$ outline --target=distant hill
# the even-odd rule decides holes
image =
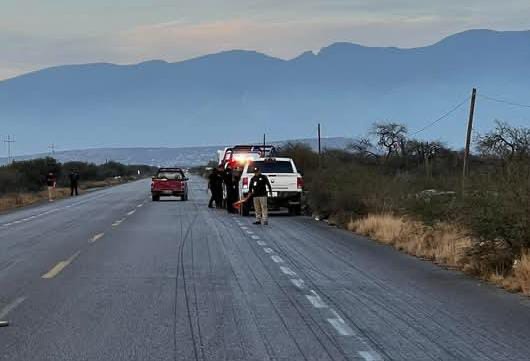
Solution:
[[[15,145],[19,154],[44,152],[52,141],[65,149],[81,149],[102,146],[123,147],[133,145],[175,147],[256,141],[265,131],[270,139],[281,139],[313,136],[316,123],[321,122],[326,135],[351,137],[363,134],[374,121],[389,120],[403,122],[413,130],[419,129],[467,97],[473,87],[479,87],[479,93],[526,104],[530,103],[530,31],[500,32],[485,30],[473,30],[453,35],[431,46],[409,49],[367,47],[349,43],[336,43],[322,49],[316,54],[308,51],[291,60],[281,60],[257,52],[233,50],[175,63],[151,61],[135,65],[94,64],[61,66],[42,70],[0,82],[1,134],[14,134],[18,141]],[[496,118],[519,124],[529,124],[530,110],[479,98],[477,105],[476,131],[488,130]],[[463,143],[467,108],[463,107],[449,118],[422,133],[423,137],[440,139],[458,147]]]
[[[80,161],[91,162],[99,164],[109,161],[117,161],[126,164],[143,164],[157,166],[186,166],[188,167],[207,164],[211,160],[217,159],[217,150],[224,149],[225,146],[206,146],[204,147],[164,148],[160,147],[154,148],[142,148],[138,147],[134,148],[101,148],[61,151],[56,152],[52,155],[48,153],[35,154],[26,156],[16,157],[15,160],[24,160],[48,156],[52,156],[61,162],[74,161]],[[342,149],[348,146],[352,139],[336,137],[338,138],[324,138],[321,145],[326,148],[335,148]],[[318,143],[316,139],[300,139],[298,140],[282,141],[272,142],[275,146],[280,146],[288,142],[300,142],[309,145],[316,150]],[[0,158],[0,165],[6,164],[8,160],[5,158]]]

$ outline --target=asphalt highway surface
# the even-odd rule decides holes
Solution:
[[[508,293],[457,272],[442,269],[429,263],[400,253],[391,248],[305,217],[272,216],[269,226],[252,226],[252,219],[229,215],[224,211],[207,208],[206,182],[194,176],[190,182],[190,201],[184,202],[170,198],[151,203],[148,180],[126,184],[72,198],[0,215],[0,320],[10,321],[9,326],[0,328],[0,359],[9,361],[156,360],[246,361],[257,360],[299,361],[356,360],[366,361],[399,360],[408,361],[449,360],[530,360],[530,301],[525,297]]]

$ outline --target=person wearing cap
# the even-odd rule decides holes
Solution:
[[[267,190],[268,188],[269,193],[272,193],[272,188],[268,178],[266,175],[262,174],[259,168],[255,166],[254,171],[254,175],[250,181],[249,193],[252,197],[255,210],[256,218],[255,224],[259,224],[268,225],[268,209],[267,198],[268,194]]]

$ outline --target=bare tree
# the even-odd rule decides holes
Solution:
[[[495,120],[496,126],[494,130],[482,136],[479,136],[478,143],[478,148],[484,155],[492,155],[504,159],[512,159],[515,157],[523,157],[530,154],[530,128],[522,128],[511,127],[508,123]]]
[[[394,154],[405,153],[405,149],[407,130],[406,126],[396,123],[375,123],[372,129],[371,134],[377,137],[377,144],[384,149],[385,155],[385,159],[387,160]]]
[[[376,148],[370,139],[366,137],[362,137],[353,140],[349,147],[355,153],[363,157],[370,157],[375,159],[380,158]]]
[[[408,141],[406,146],[408,150],[408,154],[412,157],[417,158],[418,165],[423,162],[427,176],[430,177],[432,176],[432,163],[436,157],[440,154],[441,151],[445,149],[443,143],[439,141],[424,141],[413,139]]]

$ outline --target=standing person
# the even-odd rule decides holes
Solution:
[[[217,168],[214,168],[211,173],[209,177],[208,188],[211,191],[211,195],[208,206],[209,208],[213,208],[213,202],[215,202],[217,208],[221,208],[222,194],[222,177]]]
[[[229,167],[227,167],[224,173],[223,181],[224,181],[226,192],[226,206],[228,213],[234,213],[235,211],[233,204],[236,201],[233,196],[233,190],[234,186],[233,177],[233,170]]]
[[[79,174],[77,170],[75,169],[74,169],[70,172],[69,176],[70,184],[71,196],[74,196],[74,192],[76,197],[77,195],[78,197],[78,190]]]
[[[253,224],[259,224],[268,225],[268,212],[267,195],[268,197],[267,188],[271,194],[272,193],[272,189],[271,185],[267,176],[261,173],[261,171],[258,167],[254,167],[254,176],[251,178],[249,192],[253,199],[254,209],[255,207],[256,220]]]
[[[232,171],[232,181],[233,185],[232,189],[230,206],[231,206],[234,213],[237,213],[237,209],[234,207],[234,203],[238,201],[239,199],[239,184],[241,176],[241,171],[238,167]]]
[[[55,174],[51,171],[47,174],[46,179],[46,181],[48,190],[48,194],[49,202],[53,202],[55,197],[55,193],[56,183],[57,180]]]

